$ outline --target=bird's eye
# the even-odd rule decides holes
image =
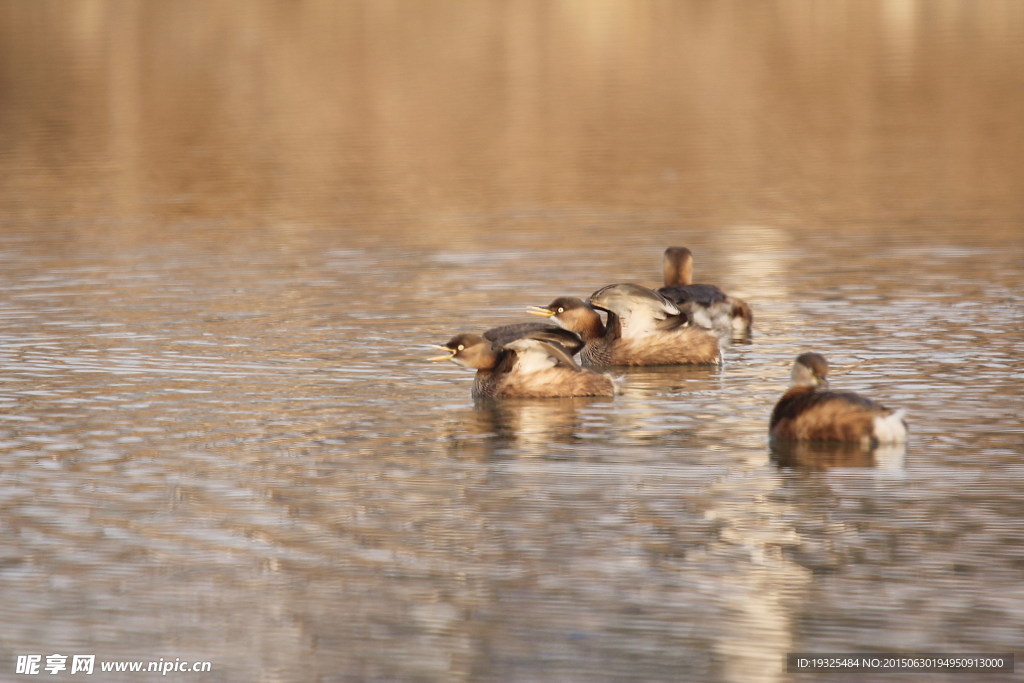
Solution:
[[[564,312],[564,307],[559,307],[556,312],[560,314]]]
[[[465,349],[465,346],[461,344],[457,347],[458,352],[459,351],[461,351]]]

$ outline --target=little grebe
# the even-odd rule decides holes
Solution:
[[[769,435],[772,440],[856,442],[868,447],[883,444],[905,443],[908,433],[902,410],[888,409],[876,402],[852,392],[828,391],[828,362],[820,354],[808,352],[797,357],[791,372],[792,384],[776,405],[770,418]]]
[[[721,352],[716,336],[708,330],[690,325],[688,317],[673,303],[653,290],[633,284],[613,284],[594,292],[587,302],[574,297],[559,297],[545,307],[532,307],[529,313],[551,318],[564,328],[579,335],[585,344],[579,355],[585,363],[596,365],[632,365],[721,364]],[[595,309],[607,311],[607,323],[603,322]]]
[[[582,342],[572,333],[545,325],[524,324],[494,328],[483,335],[461,334],[454,336],[444,345],[437,347],[446,351],[446,355],[437,357],[430,360],[450,360],[464,367],[477,370],[472,391],[473,398],[543,398],[585,396],[614,396],[618,387],[611,376],[581,368],[572,358],[573,350],[582,347]]]
[[[693,254],[687,247],[670,247],[665,250],[663,257],[664,286],[657,290],[691,315],[696,324],[712,329],[724,338],[745,339],[750,337],[753,317],[752,310],[745,301],[728,295],[715,285],[692,283],[693,263]]]

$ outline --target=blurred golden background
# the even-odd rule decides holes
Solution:
[[[552,208],[571,211],[646,211],[718,224],[767,220],[779,224],[894,221],[954,221],[968,214],[987,230],[1017,230],[1024,211],[1024,73],[1020,31],[1024,6],[1014,0],[736,3],[600,0],[463,2],[252,2],[238,0],[167,2],[5,1],[0,4],[0,188],[8,220],[39,217],[151,222],[210,217],[257,224],[342,226],[348,229],[474,230],[476,215]]]

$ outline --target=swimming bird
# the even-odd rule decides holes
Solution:
[[[888,444],[905,443],[908,433],[903,410],[892,410],[853,392],[828,390],[828,363],[822,355],[808,351],[797,357],[791,372],[791,386],[777,403],[770,418],[769,435],[772,440],[855,442],[867,447]]]
[[[572,359],[572,353],[560,340],[578,348],[583,345],[577,336],[567,331],[545,325],[539,331],[536,324],[526,323],[489,330],[482,335],[464,333],[456,335],[443,345],[437,346],[447,353],[430,360],[450,360],[464,367],[477,370],[472,390],[473,398],[537,398],[587,396],[613,396],[618,388],[615,380],[609,375],[582,368]]]
[[[531,307],[530,313],[550,318],[566,329],[579,335],[585,343],[580,355],[582,362],[593,365],[630,365],[721,364],[721,352],[716,336],[708,330],[691,325],[687,316],[673,303],[653,290],[634,284],[612,284],[593,292],[587,302],[575,297],[559,297],[545,307]],[[603,322],[596,308],[607,312],[607,322]]]
[[[693,317],[695,324],[712,329],[724,339],[748,339],[752,329],[753,315],[751,307],[743,300],[730,296],[713,284],[693,284],[693,254],[687,247],[668,247],[663,254],[663,270],[664,286],[656,291],[668,298]]]

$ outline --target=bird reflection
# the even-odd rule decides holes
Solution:
[[[642,397],[646,398],[659,396],[685,394],[697,391],[710,391],[719,387],[722,372],[720,366],[647,366],[627,369],[620,377],[620,393],[625,396]]]
[[[858,443],[787,441],[773,441],[770,446],[772,460],[777,466],[815,470],[825,470],[835,468],[872,468],[891,470],[899,470],[903,468],[906,452],[906,443],[886,444],[874,447],[864,446]]]
[[[613,399],[602,397],[573,397],[554,399],[530,399],[478,400],[473,407],[462,414],[457,428],[449,440],[462,457],[475,452],[477,456],[485,459],[515,455],[549,455],[554,444],[577,444],[583,431],[581,409],[595,403],[610,403]]]

